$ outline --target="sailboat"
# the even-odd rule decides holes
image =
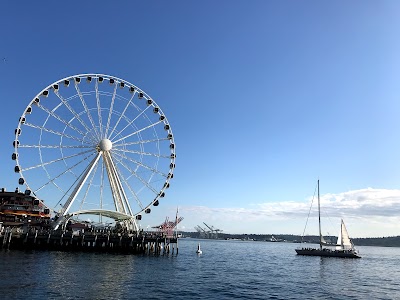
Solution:
[[[337,242],[336,244],[327,244],[324,239],[321,232],[321,225],[320,206],[319,183],[318,179],[318,210],[319,232],[319,240],[320,248],[309,248],[311,247],[294,249],[298,255],[315,256],[331,257],[354,258],[361,258],[358,253],[353,244],[349,236],[345,225],[343,219],[341,221],[341,226]],[[335,249],[327,248],[322,247],[325,246],[335,246]]]

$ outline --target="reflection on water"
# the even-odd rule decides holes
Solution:
[[[194,239],[180,239],[179,256],[139,256],[84,253],[1,251],[0,268],[5,275],[0,282],[0,291],[3,299],[53,299],[57,298],[68,299],[163,299],[167,298],[182,299],[345,299],[393,299],[400,298],[400,289],[397,284],[400,278],[400,272],[397,267],[400,256],[400,249],[394,248],[360,247],[363,259],[348,259],[299,256],[295,254],[296,244],[284,243],[201,240],[203,254],[199,256],[195,253],[199,241]]]
[[[104,295],[111,294],[117,299],[123,298],[124,288],[131,280],[132,276],[135,272],[134,260],[132,256],[99,254],[77,253],[57,253],[57,258],[53,260],[49,275],[52,279],[53,284],[47,287],[52,295],[63,298],[70,297],[72,293],[76,297],[81,297],[85,299],[101,299]],[[75,290],[79,291],[79,294],[74,293]]]

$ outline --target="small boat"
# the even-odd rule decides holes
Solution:
[[[326,243],[322,235],[321,230],[320,203],[319,186],[319,179],[318,181],[318,206],[319,228],[319,241],[320,247],[318,248],[305,247],[296,249],[295,250],[298,255],[314,256],[329,257],[352,258],[361,258],[358,252],[355,248],[349,236],[345,225],[343,219],[341,221],[341,226],[337,242],[336,244],[330,244]],[[331,246],[335,247],[334,249],[330,248],[322,247],[324,246]]]
[[[271,236],[272,237],[268,239],[265,241],[272,242],[281,242],[285,240],[275,238],[272,234]]]
[[[198,254],[202,254],[202,251],[200,247],[200,243],[199,242],[196,252]]]

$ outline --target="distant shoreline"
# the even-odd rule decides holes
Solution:
[[[218,235],[212,234],[207,234],[196,232],[178,232],[184,237],[198,238],[209,239],[232,240],[240,240],[247,241],[245,240],[259,241],[274,242],[309,243],[319,243],[319,236],[308,236],[302,237],[298,235],[278,234],[233,234],[219,233]],[[400,247],[400,236],[395,236],[391,237],[383,237],[361,238],[351,238],[355,246],[369,246],[392,247]],[[335,236],[324,236],[325,240],[328,242],[336,243],[337,237]]]

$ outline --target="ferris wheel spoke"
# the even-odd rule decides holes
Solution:
[[[134,145],[144,144],[153,143],[158,143],[158,142],[170,140],[170,138],[166,137],[168,138],[162,138],[147,140],[143,140],[132,142],[125,142],[117,144],[114,143],[113,146],[113,148],[124,147]]]
[[[119,176],[122,180],[122,181],[128,189],[133,196],[137,203],[140,209],[144,209],[144,207],[140,200],[139,199],[137,195],[131,187],[128,181],[119,170]],[[129,201],[127,201],[128,208],[131,213],[132,211]],[[117,170],[118,172],[118,169]]]
[[[61,193],[65,195],[66,192],[55,182],[49,181],[44,185],[43,185],[33,192],[35,194],[36,194],[41,190],[51,184],[53,184]]]
[[[35,124],[29,123],[25,123],[24,125],[43,131],[57,135],[63,137],[70,139],[72,139],[79,142],[84,143],[84,140],[71,135],[60,132],[47,128],[43,126],[33,125]]]
[[[119,154],[121,153],[115,153],[114,151],[114,155],[115,155],[123,159],[125,159],[142,167],[147,169],[152,172],[160,175],[166,178],[168,177],[168,175],[157,170],[158,169],[151,168],[151,167],[144,164],[129,157],[125,155]]]
[[[71,112],[74,116],[81,124],[86,130],[88,132],[90,132],[91,131],[89,127],[86,124],[80,117],[78,113],[69,105],[68,101],[65,100],[58,91],[59,90],[55,90],[54,92],[67,109]],[[81,134],[83,134],[82,132]]]
[[[119,117],[110,134],[109,135],[110,140],[115,130],[118,126],[123,116],[125,116],[126,111],[130,105],[136,93],[136,90],[134,90],[131,97],[127,102],[127,103]]]
[[[133,196],[133,197],[136,201],[136,202],[141,210],[145,208],[144,207],[137,194],[132,188],[130,184],[128,183],[128,179],[124,177],[121,173],[122,172],[119,172],[120,176],[128,189]],[[115,159],[119,162],[117,163],[121,163],[121,161],[117,159]],[[129,172],[132,173],[133,175],[133,172]]]
[[[117,84],[115,84],[113,93],[110,106],[109,113],[107,121],[105,136],[106,139],[108,136],[108,134],[110,123],[111,118],[113,110],[115,100],[117,88]]]
[[[91,157],[94,154],[91,154],[85,157],[80,161],[68,168],[61,173],[60,173],[53,178],[50,178],[49,174],[48,177],[50,180],[48,181],[37,189],[34,191],[37,192],[39,191],[48,185],[52,183],[52,184],[56,185],[55,181],[61,177],[62,176],[70,172],[75,168]],[[65,193],[61,188],[60,191],[62,191],[65,195]]]
[[[86,141],[86,144],[90,143],[91,145],[99,143],[98,142],[98,141],[97,137],[96,137],[94,132],[86,132],[86,133],[82,135]],[[63,133],[64,135],[67,128],[67,127],[65,127],[63,131]],[[72,118],[70,122],[74,121],[73,120]]]
[[[97,139],[100,139],[100,135],[97,131],[97,129],[92,116],[85,100],[84,99],[83,95],[78,86],[78,84],[75,80],[75,88],[80,99],[82,106],[83,106],[87,116],[88,116],[90,122],[92,127],[93,128],[96,135]],[[83,126],[87,125],[84,122]],[[89,128],[86,129],[89,130]]]
[[[156,195],[158,194],[158,191],[157,191],[146,181],[142,178],[133,170],[128,166],[121,160],[118,160],[119,163],[141,182],[150,190]]]
[[[116,136],[123,134],[121,133],[123,132],[135,122],[139,117],[143,115],[150,106],[148,106],[143,110],[133,119],[129,122],[128,123],[123,129],[116,133]],[[110,139],[112,139],[111,136],[110,134]],[[123,116],[122,113],[121,116]],[[116,142],[118,141],[113,141]]]
[[[147,126],[130,134],[127,135],[115,141],[113,141],[113,143],[117,143],[122,140],[137,134],[143,131],[151,128],[163,122],[163,121],[160,120]]]
[[[37,106],[48,114],[62,123],[71,129],[82,135],[86,134],[78,128],[74,126],[69,122],[64,119],[57,114],[55,113],[55,109],[51,110],[45,107],[39,103]],[[87,127],[87,131],[89,131],[88,129]]]
[[[98,117],[99,125],[100,129],[99,127],[101,137],[103,137],[103,128],[102,121],[101,110],[100,97],[98,87],[98,80],[96,80],[95,86],[95,90],[97,105]]]
[[[53,149],[90,149],[88,148],[93,149],[93,146],[91,145],[86,145],[88,146],[82,145],[73,146],[55,145],[41,145],[43,144],[37,145],[21,145],[20,143],[19,148],[34,148]]]
[[[124,149],[114,149],[114,151],[129,153],[142,155],[151,156],[159,158],[171,158],[171,156],[157,154],[155,153],[144,152],[132,150]]]
[[[24,168],[20,171],[26,171],[40,167],[41,167],[55,163],[61,161],[75,157],[80,156],[87,153],[92,152],[93,152],[93,149],[78,153],[72,155],[59,158],[58,159],[47,162],[42,163],[38,165],[26,168]]]

